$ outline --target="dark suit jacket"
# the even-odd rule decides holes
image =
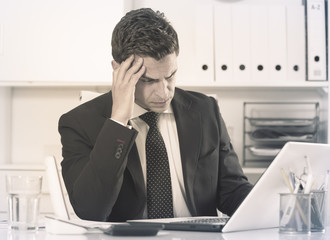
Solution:
[[[127,128],[110,120],[112,104],[112,96],[110,92],[81,105],[62,116],[59,122],[59,130],[63,147],[62,173],[72,206],[79,217],[85,219],[103,221],[122,221],[141,218],[146,202],[146,192],[141,165],[135,143],[135,139],[138,133],[136,130]],[[183,174],[188,207],[192,216],[211,215],[217,215],[216,208],[231,216],[252,188],[243,173],[231,144],[224,122],[220,114],[217,103],[214,99],[199,93],[186,91],[176,88],[175,95],[172,101],[172,105],[177,126],[180,146]]]

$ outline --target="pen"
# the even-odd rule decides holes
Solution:
[[[327,191],[328,189],[328,184],[329,178],[330,170],[327,170],[325,177],[324,182],[322,185],[321,191],[322,190]]]
[[[280,221],[281,226],[282,225],[287,225],[290,220],[292,216],[294,207],[295,205],[296,204],[298,211],[304,223],[307,224],[307,220],[303,212],[299,202],[297,201],[295,196],[290,196],[290,198],[288,202],[283,216]],[[286,174],[284,169],[282,167],[280,170],[282,174],[283,178],[285,182],[288,187],[291,194],[293,193],[295,194],[297,193],[299,188],[299,184],[296,184],[295,188],[293,189],[290,183],[289,179]]]
[[[326,194],[326,193],[328,189],[328,182],[329,178],[330,170],[327,170],[325,177],[324,182],[321,187],[320,190],[325,192],[323,193]],[[320,212],[323,212],[324,208],[324,200],[325,196],[324,194],[323,196],[320,203]]]
[[[312,171],[309,159],[307,156],[304,156],[306,162],[307,168],[307,178],[304,190],[305,195],[306,194],[310,193],[310,192],[312,185],[313,180]]]
[[[290,169],[289,173],[289,177],[291,184],[292,188],[295,188],[296,185],[295,180],[295,176],[294,172]]]
[[[282,174],[284,180],[286,184],[289,189],[290,193],[293,193],[293,188],[291,184],[290,183],[289,179],[286,174],[284,169],[282,167],[280,170]]]

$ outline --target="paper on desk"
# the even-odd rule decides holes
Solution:
[[[279,148],[261,148],[255,147],[251,147],[248,149],[252,152],[251,153],[257,156],[267,156],[272,157],[277,155],[281,149]]]
[[[51,216],[45,216],[45,220],[46,232],[54,234],[75,234],[96,233],[102,233],[104,229],[106,229],[115,224],[119,224],[121,223],[108,222],[104,222],[90,221],[78,219],[69,220],[58,218]]]

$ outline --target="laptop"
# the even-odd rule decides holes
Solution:
[[[137,223],[142,222],[152,224],[163,224],[166,230],[204,231],[227,232],[262,229],[267,228],[275,228],[279,226],[279,193],[289,193],[289,189],[283,176],[282,172],[283,170],[287,172],[292,171],[298,175],[304,173],[306,166],[306,158],[308,158],[311,166],[312,173],[316,181],[324,181],[327,170],[330,169],[330,145],[326,144],[295,142],[287,142],[257,182],[252,190],[232,216],[224,219],[219,217],[193,217],[181,218],[159,219],[153,219],[131,220],[130,223]]]

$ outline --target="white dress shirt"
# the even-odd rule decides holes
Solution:
[[[160,114],[158,125],[159,129],[164,140],[168,156],[171,178],[173,201],[173,209],[174,217],[184,217],[191,216],[186,203],[186,194],[184,184],[180,151],[180,150],[176,123],[173,112],[171,107],[170,109]],[[139,132],[136,139],[136,143],[140,159],[144,177],[145,185],[146,183],[146,157],[145,146],[146,138],[149,128],[149,127],[139,116],[147,112],[147,111],[136,104],[135,103],[134,108],[133,115],[130,121],[131,125],[135,129]],[[147,218],[147,207],[145,207],[144,216],[142,217]]]

